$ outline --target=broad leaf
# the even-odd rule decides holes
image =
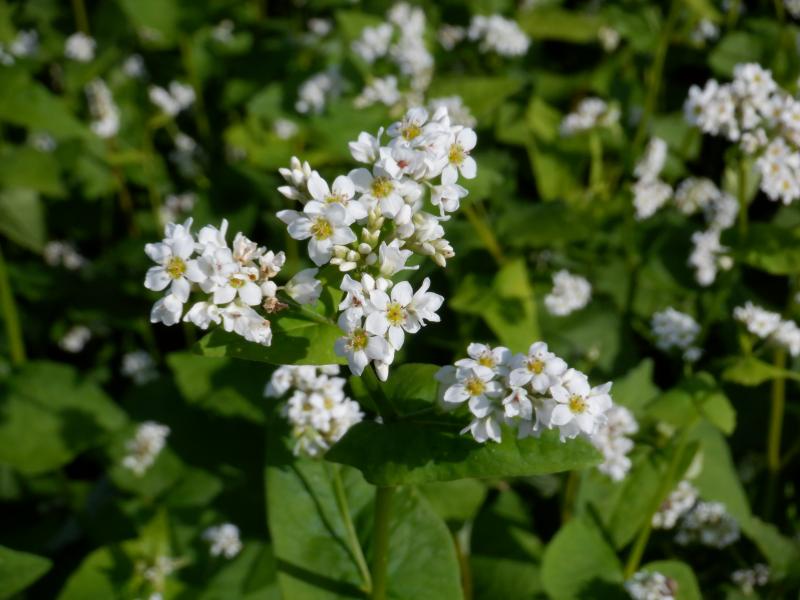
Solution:
[[[12,597],[31,585],[48,571],[51,566],[51,561],[46,558],[0,546],[0,600],[4,600]]]
[[[765,522],[756,517],[752,518],[742,523],[742,528],[746,536],[752,540],[766,558],[772,571],[771,576],[777,579],[788,577],[795,579],[800,579],[800,543],[796,540],[781,534],[776,526]]]
[[[796,380],[800,380],[800,373],[779,368],[750,355],[751,356],[740,357],[731,361],[722,373],[722,379],[745,386],[757,386],[774,379],[783,378]]]
[[[43,249],[46,237],[44,213],[41,201],[38,195],[35,191],[27,189],[9,189],[0,192],[0,232],[13,242],[32,251],[38,252]]]

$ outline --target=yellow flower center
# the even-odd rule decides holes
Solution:
[[[410,141],[414,139],[420,135],[422,130],[418,124],[414,123],[408,123],[402,130],[402,135],[406,140]]]
[[[346,202],[344,196],[340,194],[335,194],[333,193],[325,197],[325,203],[338,203],[345,204]]]
[[[169,261],[165,269],[168,275],[173,279],[177,279],[183,276],[186,270],[186,265],[183,259],[174,255]]]
[[[334,403],[332,399],[326,396],[324,399],[324,407],[328,410],[329,410],[333,409],[334,405]]]
[[[465,388],[471,396],[478,396],[482,394],[485,390],[485,383],[480,379],[476,377],[472,377],[467,380],[465,384]]]
[[[448,156],[449,162],[452,164],[460,165],[466,157],[466,153],[460,144],[456,143],[450,146]]]
[[[350,339],[350,345],[354,351],[360,351],[364,350],[367,346],[368,342],[368,337],[366,331],[363,329],[359,328],[354,330],[351,334]]]
[[[495,361],[491,354],[487,353],[480,356],[480,357],[477,361],[479,365],[490,368],[494,368],[495,364]]]
[[[587,408],[587,404],[584,398],[578,395],[572,395],[569,400],[569,407],[571,411],[576,414],[580,414],[584,412]]]
[[[320,240],[324,240],[330,238],[333,233],[333,227],[329,221],[322,217],[317,217],[311,227],[311,232],[315,239]]]
[[[237,275],[229,277],[229,285],[235,289],[239,289],[244,285],[245,281],[244,279]]]
[[[378,177],[373,180],[371,187],[372,193],[376,198],[383,198],[388,196],[393,190],[393,185],[392,181],[384,177]]]
[[[404,322],[405,318],[405,312],[403,308],[399,303],[393,302],[388,305],[387,310],[387,319],[391,325],[396,326],[400,326]]]
[[[527,367],[529,371],[535,374],[541,374],[543,370],[545,365],[541,360],[537,359],[532,359],[534,360],[529,361]]]

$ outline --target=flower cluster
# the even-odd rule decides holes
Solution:
[[[133,439],[129,440],[126,444],[127,453],[122,462],[123,467],[131,470],[138,476],[142,476],[152,465],[166,444],[166,439],[170,432],[170,428],[156,422],[148,421],[143,423],[138,427]]]
[[[329,100],[338,97],[341,92],[342,82],[339,72],[335,69],[329,69],[315,74],[302,83],[298,91],[298,98],[295,104],[295,109],[300,113],[305,114],[309,113],[320,114]]]
[[[513,354],[505,347],[492,348],[483,344],[473,343],[467,347],[468,358],[460,359],[452,366],[444,366],[437,374],[444,407],[466,403],[473,419],[461,433],[469,431],[477,441],[484,442],[490,439],[500,443],[502,437],[501,424],[515,429],[519,438],[538,436],[546,429],[559,429],[561,441],[582,435],[593,439],[606,421],[606,413],[611,408],[610,383],[592,388],[585,374],[569,367],[564,360],[552,353],[544,342],[536,342],[531,345],[527,354]]]
[[[167,88],[156,86],[151,86],[148,91],[149,97],[152,103],[156,105],[164,114],[173,117],[191,106],[196,99],[194,90],[192,86],[176,81],[172,81]]]
[[[557,316],[565,316],[586,306],[591,298],[591,284],[583,277],[573,274],[566,270],[561,270],[553,274],[553,289],[544,298],[545,306],[550,313]]]
[[[37,53],[39,46],[39,38],[38,33],[34,30],[19,31],[13,40],[7,46],[0,42],[0,63],[7,66],[15,63],[17,58],[31,57]]]
[[[530,40],[515,21],[505,18],[498,14],[491,15],[474,15],[467,30],[466,35],[470,41],[478,41],[480,51],[485,53],[492,52],[505,57],[513,57],[522,56],[526,54],[530,45]]]
[[[744,324],[749,332],[763,339],[769,339],[780,346],[784,347],[793,357],[800,355],[800,329],[794,321],[782,319],[779,313],[769,311],[748,301],[745,305],[734,308],[734,318]]]
[[[668,306],[665,310],[654,313],[651,320],[651,326],[657,348],[667,352],[675,348],[683,351],[683,359],[689,362],[694,362],[699,359],[702,353],[702,349],[695,346],[696,339],[700,332],[700,327],[693,317]]]
[[[276,215],[286,224],[291,238],[308,241],[308,255],[317,266],[333,264],[345,275],[339,287],[347,294],[340,307],[339,324],[345,335],[337,346],[337,353],[347,358],[353,372],[360,375],[366,365],[372,360],[380,377],[385,380],[396,351],[402,346],[405,333],[415,333],[428,322],[440,320],[436,312],[444,302],[442,296],[428,291],[430,283],[426,278],[416,292],[407,281],[394,285],[392,279],[400,271],[417,269],[406,264],[413,255],[429,256],[441,267],[455,254],[441,226],[458,207],[468,191],[458,184],[459,177],[470,179],[476,177],[476,164],[470,153],[477,143],[473,129],[452,124],[446,107],[441,107],[432,115],[424,108],[413,108],[386,130],[388,145],[382,145],[383,128],[375,137],[363,131],[350,145],[351,154],[356,161],[370,165],[336,177],[331,185],[307,164],[293,158],[290,168],[280,170],[286,184],[278,190],[289,199],[303,203],[302,210],[281,210]],[[426,197],[439,216],[425,211]]]
[[[569,113],[563,120],[561,124],[561,131],[562,135],[568,136],[577,134],[597,128],[606,127],[611,127],[618,123],[620,114],[618,109],[610,106],[602,99],[594,97],[589,97],[582,100],[573,112]]]
[[[280,367],[273,373],[264,393],[267,397],[280,398],[291,392],[283,411],[291,424],[294,441],[294,454],[315,457],[322,455],[352,427],[363,419],[363,414],[358,403],[346,396],[344,389],[346,382],[344,378],[338,377],[339,369],[338,365],[314,366],[287,366]]]
[[[76,32],[68,37],[65,43],[64,53],[66,57],[77,62],[87,63],[94,60],[96,48],[96,41],[91,37],[81,32]]]
[[[122,375],[130,379],[137,385],[143,385],[157,378],[158,374],[155,363],[151,355],[142,349],[124,354],[122,358],[121,369]]]
[[[163,226],[168,223],[177,221],[183,216],[187,215],[193,211],[197,198],[195,194],[190,192],[176,194],[171,194],[166,197],[160,209],[160,216]]]
[[[686,119],[707,134],[726,137],[729,141],[738,142],[743,153],[757,156],[756,164],[761,177],[760,188],[772,200],[789,204],[800,197],[800,102],[778,87],[769,71],[754,63],[744,63],[735,66],[733,82],[726,84],[721,84],[715,80],[709,80],[703,88],[692,86],[685,104]]]
[[[92,131],[101,138],[110,138],[114,136],[118,133],[120,125],[120,116],[118,108],[114,101],[109,89],[103,80],[99,79],[95,79],[87,84],[86,89],[86,93],[92,118],[91,127]]]
[[[632,600],[675,600],[678,590],[678,582],[657,571],[638,571],[629,580],[625,582],[625,588]]]
[[[682,545],[696,543],[715,548],[724,548],[736,542],[740,536],[740,529],[738,523],[726,510],[725,505],[719,502],[708,502],[700,501],[683,517],[675,540]]]
[[[673,529],[681,518],[690,511],[697,501],[698,497],[698,491],[688,480],[682,480],[661,505],[652,518],[652,526],[657,529]]]
[[[219,229],[211,225],[203,227],[195,237],[191,232],[191,218],[182,225],[170,223],[165,227],[165,238],[159,243],[145,245],[145,253],[157,264],[148,270],[144,286],[153,291],[168,290],[166,295],[155,303],[151,312],[151,322],[173,325],[182,319],[206,330],[211,323],[221,324],[226,331],[236,333],[249,341],[269,346],[272,336],[270,322],[253,307],[261,307],[268,314],[284,306],[277,299],[278,288],[273,279],[280,271],[285,261],[284,252],[275,253],[259,246],[240,233],[236,234],[231,249],[226,240],[228,223],[224,219]],[[193,288],[205,294],[205,298],[197,302],[184,314],[184,305],[189,299]],[[314,281],[315,294],[305,294],[304,300],[315,303],[321,291],[321,283]],[[316,269],[296,275],[305,278],[316,273]]]
[[[242,544],[239,529],[236,525],[229,523],[224,523],[220,525],[210,527],[203,532],[203,537],[210,545],[210,554],[215,557],[221,555],[229,559],[233,558],[242,550]]]
[[[738,586],[744,595],[750,595],[754,592],[756,587],[762,587],[769,583],[770,577],[770,571],[767,565],[758,563],[751,568],[739,569],[733,572],[731,576],[732,582]]]
[[[80,254],[70,242],[55,240],[51,240],[45,246],[43,252],[43,256],[46,263],[50,266],[62,266],[67,269],[73,271],[80,269],[85,266],[88,262],[86,258]]]
[[[636,218],[640,220],[648,218],[657,212],[669,199],[672,195],[672,187],[659,178],[664,166],[667,156],[667,144],[661,138],[652,138],[648,144],[644,155],[635,168],[634,175],[638,178],[633,186],[634,200],[634,205],[636,212]]]
[[[614,481],[619,481],[623,480],[631,468],[632,464],[628,454],[634,447],[634,441],[627,436],[637,433],[638,429],[638,424],[632,413],[625,407],[618,405],[613,405],[605,412],[605,422],[601,423],[592,439],[592,443],[603,455],[603,462],[598,466],[598,470],[607,475]]]

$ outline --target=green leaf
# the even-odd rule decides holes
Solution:
[[[525,85],[525,81],[520,77],[487,77],[441,76],[434,79],[428,93],[428,97],[433,98],[457,95],[461,97],[465,105],[469,107],[474,116],[484,125],[492,119],[496,110],[501,106],[505,99],[514,94]]]
[[[732,360],[725,369],[722,374],[722,379],[745,386],[757,386],[774,379],[783,378],[796,380],[800,380],[800,374],[786,369],[782,369],[761,360],[751,355],[748,356],[738,357]]]
[[[12,597],[31,585],[51,569],[51,560],[31,554],[10,549],[4,546],[0,546],[0,600]]]
[[[180,31],[181,7],[179,0],[116,0],[132,25],[137,29],[145,33],[148,41],[159,47],[169,46],[171,43],[175,42]]]
[[[102,598],[115,599],[124,597],[124,589],[129,587],[128,583],[134,573],[134,564],[127,551],[131,546],[132,542],[121,545],[102,547],[94,551],[85,558],[80,565],[70,576],[59,595],[57,600],[84,600],[88,598]]]
[[[664,421],[678,427],[686,426],[692,423],[699,417],[703,417],[727,434],[732,433],[735,428],[736,420],[736,414],[729,400],[722,390],[718,387],[713,377],[707,373],[699,373],[681,381],[679,385],[669,390],[647,406],[647,415],[658,420]]]
[[[226,560],[217,570],[215,565],[208,565],[216,569],[214,573],[202,582],[202,587],[197,586],[196,595],[190,596],[198,600],[233,600],[237,599],[248,600],[282,600],[277,582],[277,563],[271,546],[264,543],[248,540],[244,545],[241,552],[232,560]]]
[[[37,474],[63,466],[81,452],[99,444],[112,432],[125,426],[127,417],[100,388],[88,381],[81,379],[74,369],[66,365],[44,362],[31,362],[19,369],[8,381],[4,393],[0,393],[0,464],[6,464],[26,474]]]
[[[658,572],[674,580],[677,584],[677,592],[675,596],[675,600],[702,600],[703,597],[696,578],[693,571],[689,565],[680,561],[669,560],[651,562],[643,566],[641,570],[649,572]]]
[[[722,20],[722,16],[710,0],[685,0],[686,5],[700,18],[710,20],[714,22],[718,22]]]
[[[534,293],[529,281],[527,269],[523,260],[514,260],[504,265],[494,279],[489,304],[480,308],[485,321],[497,336],[501,344],[507,346],[513,351],[526,351],[531,343],[539,339],[540,335]]]
[[[395,407],[400,414],[407,414],[434,406],[436,402],[438,383],[435,377],[440,368],[438,365],[407,363],[391,370],[389,378],[382,387],[391,405]]]
[[[63,196],[65,191],[60,175],[61,168],[57,159],[53,154],[39,151],[31,147],[19,146],[12,151],[3,153],[0,157],[0,187],[11,188],[23,188],[52,196]]]
[[[792,275],[800,272],[800,231],[768,224],[756,223],[749,228],[748,237],[740,244],[738,260],[751,266],[775,275]]]
[[[768,561],[771,571],[771,577],[775,579],[781,579],[785,577],[800,578],[800,545],[797,541],[783,535],[779,531],[776,526],[762,521],[755,516],[750,519],[742,522],[742,528],[744,532],[756,545]]]
[[[368,481],[377,485],[401,485],[454,480],[466,478],[498,478],[552,473],[590,466],[599,462],[599,454],[589,442],[579,439],[560,442],[557,431],[548,431],[540,438],[517,439],[510,432],[506,432],[501,443],[480,444],[458,433],[459,424],[438,424],[404,421],[381,424],[364,421],[353,427],[325,456],[329,460],[353,466],[361,470]]]
[[[743,31],[731,31],[723,36],[719,42],[709,54],[708,63],[717,75],[725,77],[731,77],[735,66],[740,63],[763,63],[765,48],[762,38],[752,33]]]
[[[603,24],[601,17],[583,12],[547,8],[540,10],[533,10],[523,14],[519,20],[520,27],[534,39],[543,40],[555,40],[573,43],[597,43],[598,31]]]
[[[559,201],[553,201],[520,206],[514,210],[503,213],[496,221],[496,229],[499,238],[503,240],[503,244],[516,248],[551,248],[556,245],[561,246],[570,242],[589,238],[594,233],[589,221],[578,217],[579,210]],[[531,235],[531,223],[536,223],[536,235]]]
[[[474,519],[485,499],[487,494],[487,488],[484,482],[472,479],[462,479],[453,481],[429,483],[419,486],[419,491],[423,494],[434,511],[445,521],[449,523],[462,523]]]
[[[600,533],[591,523],[580,518],[575,518],[562,527],[546,548],[542,562],[542,581],[549,596],[555,600],[570,600],[576,598],[586,598],[625,597],[620,588],[623,580],[622,568],[615,552],[607,543]]]
[[[43,249],[46,238],[44,213],[41,201],[37,193],[29,189],[9,189],[0,192],[0,233],[4,234],[8,239],[23,247],[38,253]]]
[[[622,377],[615,379],[612,391],[614,402],[630,409],[637,415],[644,411],[646,405],[661,393],[660,389],[653,383],[653,368],[654,364],[652,359],[644,359],[635,367]]]
[[[202,338],[193,348],[197,353],[207,357],[228,357],[268,363],[276,365],[289,365],[308,364],[313,365],[344,364],[345,360],[334,353],[335,341],[343,335],[340,329],[334,325],[302,314],[285,311],[271,318],[273,336],[271,346],[265,346],[248,341],[238,335],[217,328]]]

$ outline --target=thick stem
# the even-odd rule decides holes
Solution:
[[[332,472],[333,470],[332,478],[337,505],[344,525],[349,546],[353,557],[357,565],[363,581],[363,590],[367,593],[371,593],[372,589],[372,578],[350,514],[349,505],[341,477],[341,470],[339,465],[333,465]]]
[[[373,586],[371,600],[387,600],[388,578],[387,574],[390,530],[391,504],[394,487],[388,486],[382,486],[377,488],[375,504],[374,531],[373,535],[374,545],[374,551],[372,563],[372,580]]]
[[[771,407],[767,443],[767,465],[770,479],[767,492],[767,499],[765,515],[768,519],[771,515],[775,501],[775,497],[777,492],[779,473],[781,466],[781,457],[780,453],[784,411],[785,411],[785,377],[779,376],[772,380],[771,397]],[[786,360],[786,351],[782,348],[775,350],[773,365],[780,370],[785,370]]]
[[[72,0],[72,6],[75,23],[78,30],[86,35],[90,35],[89,22],[87,12],[85,7],[84,0]]]
[[[575,501],[580,481],[578,472],[573,470],[569,473],[566,484],[562,509],[562,523],[566,523],[572,516]]]
[[[499,243],[493,232],[488,224],[487,220],[480,217],[472,205],[467,205],[463,207],[463,211],[486,248],[498,264],[502,264],[505,259],[503,252]]]
[[[25,362],[26,358],[24,343],[19,317],[13,295],[4,258],[0,248],[0,305],[5,323],[6,331],[11,359],[12,364],[19,366]]]

